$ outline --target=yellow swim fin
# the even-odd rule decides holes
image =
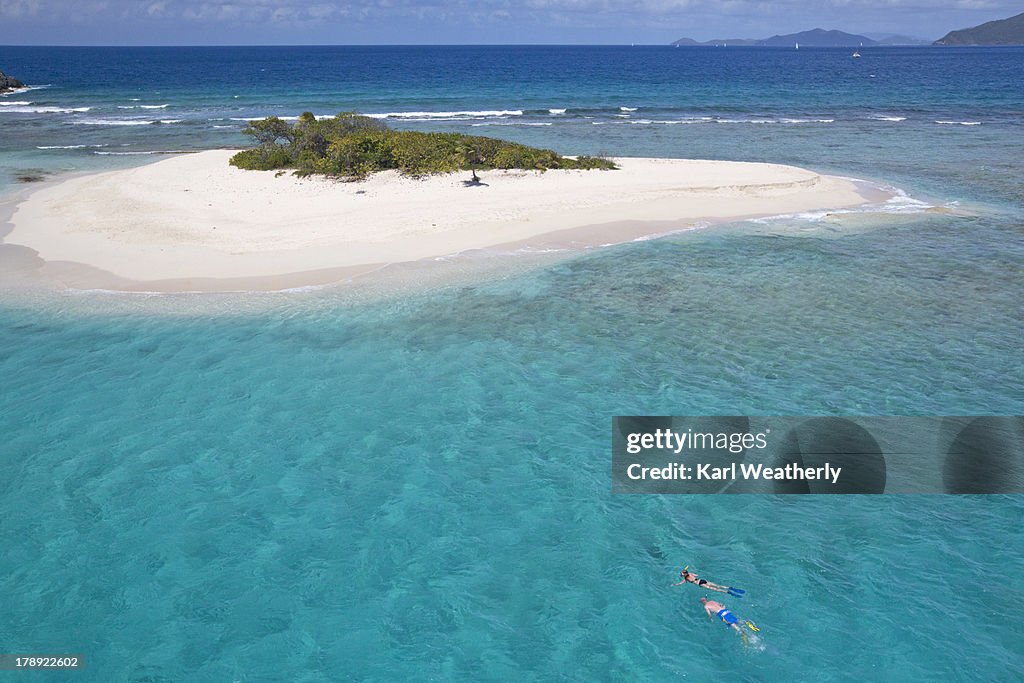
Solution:
[[[744,623],[753,631],[758,632],[761,630],[759,628],[755,626],[752,622],[748,620]]]

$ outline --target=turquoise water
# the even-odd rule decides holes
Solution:
[[[1024,354],[1020,342],[1024,277],[1020,92],[1004,68],[1024,51],[964,51],[979,64],[951,77],[945,97],[936,80],[912,87],[929,69],[919,65],[872,100],[843,105],[833,124],[625,124],[589,122],[501,128],[501,136],[549,143],[563,151],[606,146],[616,153],[768,158],[887,182],[911,196],[881,216],[800,216],[707,229],[510,269],[413,294],[355,297],[345,288],[274,294],[145,297],[92,293],[8,294],[0,308],[0,464],[0,601],[0,652],[82,652],[89,667],[74,680],[712,680],[1015,680],[1024,677],[1024,503],[1019,496],[717,497],[611,495],[609,417],[620,414],[1024,414]],[[122,162],[87,150],[38,150],[42,128],[54,143],[125,144],[114,128],[0,114],[7,168],[77,169]],[[747,598],[722,600],[762,629],[753,648],[703,615],[695,587],[670,587],[684,563],[711,580],[746,588]],[[576,60],[595,72],[579,86],[583,109],[599,91],[635,77],[631,60],[581,51]],[[777,118],[815,115],[823,93],[775,92],[779,76],[765,98]],[[447,90],[429,80],[381,111],[436,111]],[[854,118],[868,107],[982,121],[975,126]],[[762,108],[755,85],[747,84],[704,106]],[[90,88],[45,74],[52,87],[15,97],[85,97]],[[10,73],[53,68],[32,53],[1,49]],[[502,73],[529,93],[573,96],[504,67]],[[630,91],[641,110],[668,97],[650,84]],[[171,123],[129,142],[160,150]],[[113,65],[116,99],[141,84]],[[477,121],[397,121],[392,125],[470,128]],[[790,73],[813,84],[843,64],[836,55],[816,74]],[[465,110],[487,111],[500,95],[491,93]],[[951,52],[896,52],[924,61]],[[720,64],[722,78],[742,71],[742,62]],[[211,90],[197,90],[217,107],[231,106]],[[231,144],[211,128],[204,144]]]

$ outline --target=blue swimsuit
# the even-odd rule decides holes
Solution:
[[[721,618],[723,622],[730,626],[738,623],[738,619],[729,609],[723,609],[716,613]]]

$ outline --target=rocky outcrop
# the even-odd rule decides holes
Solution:
[[[24,87],[24,83],[12,77],[7,76],[0,70],[0,93],[4,93],[14,89]]]

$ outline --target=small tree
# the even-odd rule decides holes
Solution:
[[[313,161],[326,155],[330,142],[324,134],[325,123],[317,120],[311,112],[303,112],[292,128],[292,139],[291,144],[293,156],[301,166],[306,160]]]
[[[470,137],[464,139],[461,143],[459,149],[462,156],[463,167],[471,170],[472,177],[471,182],[478,185],[481,182],[476,173],[477,169],[481,169],[485,168],[488,162],[488,155],[486,147],[482,142],[482,138]]]
[[[283,139],[289,143],[293,141],[293,134],[291,128],[288,123],[276,116],[272,116],[265,119],[250,122],[247,128],[241,132],[252,137],[258,141],[261,145],[268,146],[276,144],[279,139]]]

